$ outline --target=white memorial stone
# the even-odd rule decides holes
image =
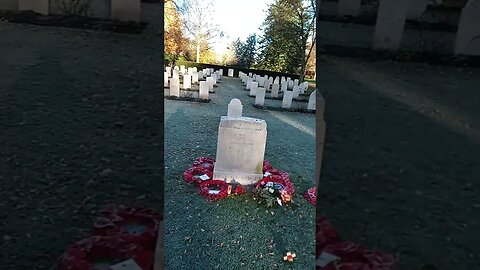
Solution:
[[[192,84],[198,83],[199,81],[199,73],[195,71],[192,71]]]
[[[228,69],[228,77],[233,77],[234,75],[234,70],[232,69]]]
[[[249,72],[248,76],[251,77],[252,77],[252,72]]]
[[[281,86],[281,91],[284,92],[288,90],[287,87],[287,82],[286,81],[282,83]]]
[[[168,78],[172,77],[172,68],[169,66],[167,66],[166,69],[167,75],[168,73]]]
[[[217,74],[216,73],[212,73],[211,76],[211,77],[213,80],[213,86],[217,86]]]
[[[192,76],[190,75],[184,75],[183,78],[183,89],[192,89]]]
[[[179,67],[178,66],[174,66],[174,70],[178,70],[179,72]]]
[[[251,96],[255,96],[256,94],[256,93],[258,86],[258,82],[252,82],[251,85],[249,95]]]
[[[242,117],[243,105],[242,105],[240,100],[235,98],[236,99],[232,99],[228,105],[228,111],[227,116],[230,117]]]
[[[185,72],[185,67],[186,66],[182,65],[180,67],[180,72],[184,74]]]
[[[200,80],[204,80],[204,72],[202,71],[198,71],[198,78],[199,82]]]
[[[192,67],[188,67],[187,72],[190,76],[191,75],[193,74],[193,68]]]
[[[280,80],[278,76],[277,76],[273,82],[275,84],[280,84]]]
[[[338,3],[338,15],[341,16],[351,16],[355,17],[359,15],[360,14],[361,6],[361,0],[339,0]]]
[[[170,78],[170,96],[174,96],[179,97],[180,95],[179,79],[177,78]]]
[[[262,172],[266,144],[267,132],[267,125],[264,120],[246,117],[236,117],[222,116],[220,121],[219,128],[217,148],[216,161],[212,178],[224,180],[228,182],[234,180],[242,185],[253,185],[264,176]]]
[[[264,106],[266,91],[266,89],[262,87],[260,87],[256,89],[255,101],[255,105]]]
[[[141,0],[111,0],[111,16],[112,20],[126,21],[130,21],[139,22],[141,14]]]
[[[408,0],[408,7],[407,12],[406,19],[410,20],[414,20],[420,18],[423,13],[425,12],[430,1],[431,0]]]
[[[178,79],[179,79],[179,70],[174,69],[173,72],[173,76],[171,77]]]
[[[278,98],[279,94],[279,85],[278,83],[274,83],[272,86],[271,95],[272,98]]]
[[[273,77],[269,77],[269,81],[271,85],[272,83],[273,85],[274,79]]]
[[[293,81],[289,80],[288,81],[287,88],[289,89],[293,89],[294,84]]]
[[[165,71],[164,74],[164,87],[168,87],[169,85],[169,81],[168,72]]]
[[[283,95],[282,104],[282,108],[286,109],[291,108],[292,100],[293,96],[293,92],[291,91],[285,91]]]
[[[293,98],[298,98],[300,93],[300,91],[299,86],[294,86],[293,89],[292,94]]]
[[[474,56],[480,56],[480,0],[470,0],[462,10],[459,21],[455,44],[455,54],[458,54]]]
[[[373,44],[373,49],[391,50],[393,51],[399,49],[401,42],[405,24],[406,14],[408,6],[408,1],[388,0],[380,0],[374,33]]]
[[[316,90],[315,90],[310,94],[308,103],[307,108],[309,110],[316,110]]]
[[[214,82],[212,77],[207,77],[206,80],[208,87],[209,91],[211,92],[215,91],[213,90]]]
[[[202,99],[208,99],[209,97],[209,87],[207,82],[205,81],[200,81],[199,90],[199,98]]]
[[[246,86],[246,90],[250,90],[253,82],[254,82],[252,78],[248,78],[247,81]]]
[[[271,86],[271,84],[269,80],[266,80],[265,83],[264,88],[267,90],[265,91],[269,91]]]
[[[49,15],[49,0],[18,0],[18,10],[21,11],[31,11],[44,15]]]

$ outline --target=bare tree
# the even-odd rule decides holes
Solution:
[[[199,64],[200,58],[201,43],[208,43],[213,39],[219,36],[223,36],[223,32],[220,31],[218,24],[213,23],[214,5],[211,0],[177,0],[177,4],[179,11],[182,15],[183,26],[187,35],[194,41],[196,48],[196,62]]]

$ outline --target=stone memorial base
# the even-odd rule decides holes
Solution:
[[[265,150],[267,133],[266,124],[264,120],[246,117],[240,117],[222,116],[220,121],[218,139],[216,159],[213,175],[214,179],[237,182],[242,185],[252,185],[257,183],[263,176],[263,161]]]

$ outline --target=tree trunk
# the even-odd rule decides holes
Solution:
[[[201,42],[197,41],[196,50],[196,63],[199,63],[200,61],[199,62],[200,58],[200,43]]]

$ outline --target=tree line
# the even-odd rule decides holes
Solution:
[[[224,63],[218,63],[210,47],[211,40],[224,34],[218,26],[212,23],[208,18],[212,16],[214,11],[214,3],[210,0],[165,0],[165,11],[164,15],[165,23],[165,55],[173,59],[183,59],[207,63],[227,64],[240,67],[262,69],[297,74],[303,79],[308,67],[314,65],[315,59],[316,1],[312,0],[274,0],[267,10],[266,15],[260,29],[261,35],[258,36],[254,34],[249,35],[245,41],[238,39],[232,42],[230,46],[233,56],[229,59],[223,59]]]

